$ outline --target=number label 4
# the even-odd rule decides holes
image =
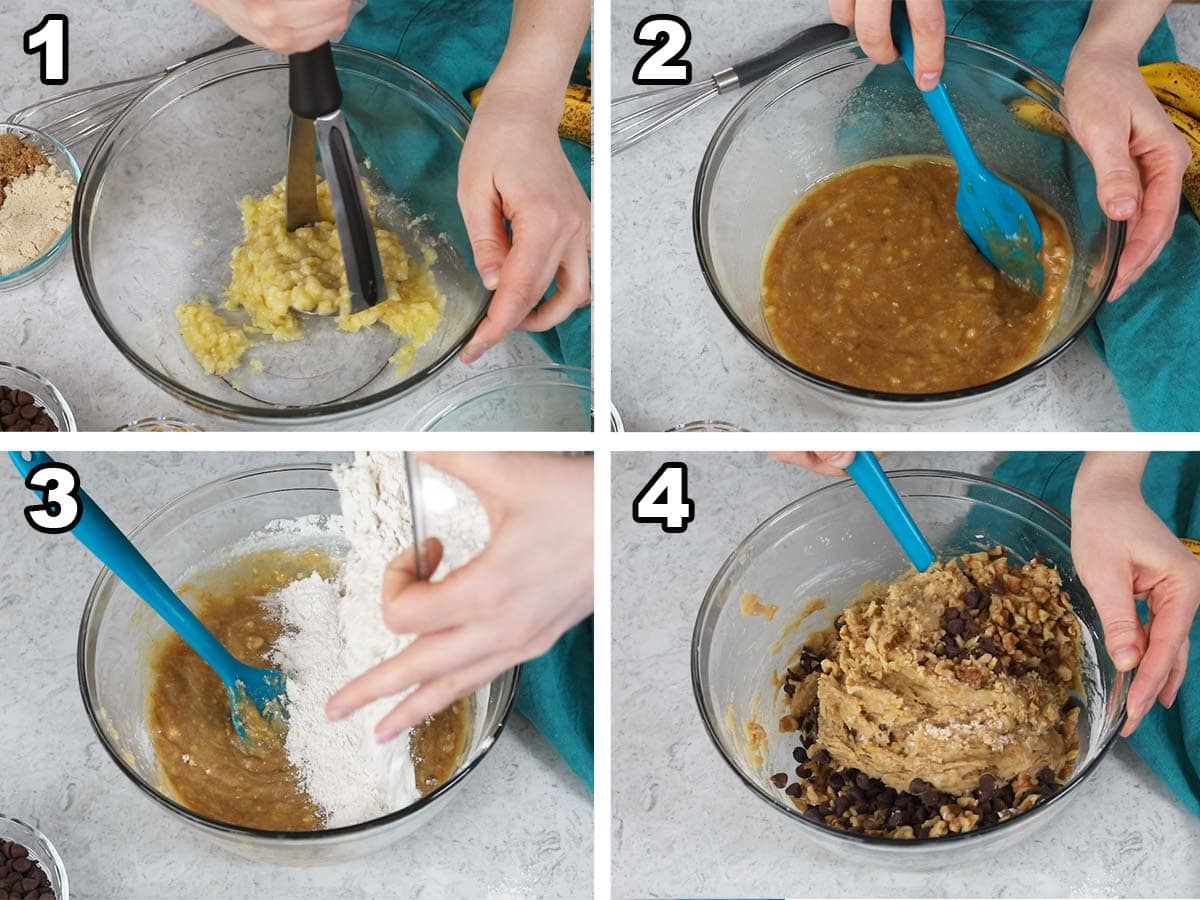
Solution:
[[[63,463],[49,462],[33,468],[25,479],[26,487],[41,494],[41,503],[26,507],[23,511],[27,522],[37,531],[49,534],[59,534],[71,531],[79,522],[83,511],[78,497],[79,477],[73,468]]]
[[[635,522],[646,524],[658,524],[666,533],[683,533],[695,516],[695,504],[687,495],[687,465],[680,462],[669,462],[662,465],[633,501],[633,518]]]

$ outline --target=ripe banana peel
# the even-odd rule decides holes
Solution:
[[[1142,66],[1141,71],[1146,82],[1172,122],[1188,141],[1193,151],[1193,157],[1183,181],[1183,195],[1199,219],[1200,217],[1200,69],[1181,62],[1169,61]],[[1033,97],[1019,97],[1008,104],[1019,120],[1037,130],[1063,138],[1067,137],[1067,130],[1061,116]]]
[[[591,89],[589,85],[573,83],[568,85],[564,101],[564,110],[559,126],[559,136],[590,147],[591,143],[592,110],[591,97]],[[470,91],[467,96],[472,108],[477,108],[484,91],[483,86]],[[590,78],[590,66],[588,72]]]

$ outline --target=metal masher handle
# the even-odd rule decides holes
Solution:
[[[772,50],[732,66],[726,71],[736,77],[736,83],[728,87],[746,86],[766,76],[784,64],[808,52],[849,37],[849,29],[841,25],[826,23],[802,30]],[[713,77],[720,87],[722,72]]]
[[[314,120],[339,110],[343,100],[330,43],[326,42],[312,50],[289,55],[289,104],[293,113],[303,118]]]

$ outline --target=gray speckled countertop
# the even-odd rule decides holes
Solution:
[[[985,851],[977,861],[922,873],[846,861],[805,838],[787,819],[753,796],[723,762],[704,731],[692,694],[689,669],[690,637],[701,598],[721,562],[753,527],[784,505],[830,480],[771,461],[765,453],[687,453],[670,455],[624,452],[613,460],[614,559],[613,602],[613,726],[612,837],[614,897],[839,897],[843,896],[1060,897],[1197,896],[1200,892],[1200,822],[1184,809],[1122,740],[1048,826],[994,858]],[[655,526],[634,524],[628,514],[634,496],[667,458],[689,464],[689,491],[698,513],[685,535],[665,535]],[[928,467],[987,474],[998,459],[990,454],[896,454],[884,458],[886,468]]]
[[[699,268],[693,243],[691,216],[693,184],[708,141],[739,95],[722,96],[614,159],[612,172],[613,292],[613,398],[629,431],[661,431],[679,423],[704,418],[721,419],[754,431],[822,431],[933,428],[950,431],[1128,430],[1131,424],[1113,379],[1086,341],[1081,342],[1001,402],[939,416],[935,421],[898,423],[892,418],[841,415],[809,400],[792,379],[763,358],[734,329],[713,300]],[[637,21],[652,12],[677,12],[692,26],[692,44],[687,56],[697,77],[706,76],[732,62],[776,45],[786,33],[829,18],[826,0],[775,0],[754,4],[756,13],[733,16],[729,4],[718,0],[678,0],[652,5],[640,0],[613,0],[614,97],[641,91],[629,80],[634,63],[646,51],[630,39]],[[1170,14],[1184,58],[1200,59],[1200,7],[1176,7]]]
[[[237,426],[195,410],[159,389],[132,367],[104,335],[88,309],[76,279],[69,247],[46,276],[23,288],[0,295],[0,360],[13,362],[42,374],[59,388],[74,411],[80,430],[109,431],[127,422],[149,416],[178,416],[208,430],[225,430]],[[39,84],[37,58],[22,53],[20,34],[40,21],[47,6],[38,0],[17,0],[5,7],[9,38],[0,43],[0,71],[7,73],[0,83],[0,121],[24,106],[68,90],[144,74],[221,43],[232,36],[217,19],[187,0],[64,0],[52,8],[70,15],[70,84],[60,89]],[[471,367],[455,360],[426,384],[381,409],[338,424],[356,430],[401,430],[428,401],[473,375],[496,368],[549,362],[546,356],[527,334],[512,335]]]
[[[0,479],[0,506],[8,565],[0,581],[0,632],[7,637],[0,658],[0,682],[6,693],[0,720],[0,757],[5,765],[0,811],[42,828],[65,859],[73,895],[84,900],[146,900],[230,897],[263,898],[336,897],[363,900],[385,896],[439,898],[583,898],[592,896],[592,802],[587,790],[529,723],[514,713],[509,727],[454,800],[424,830],[367,859],[331,867],[291,868],[250,862],[211,845],[182,822],[157,809],[111,762],[87,721],[77,685],[75,651],[80,614],[100,564],[70,537],[40,537],[20,516],[28,493],[11,471]],[[130,527],[182,492],[218,477],[273,462],[295,459],[337,461],[335,455],[202,453],[100,454],[63,453],[56,456],[78,468],[85,485],[117,522]]]

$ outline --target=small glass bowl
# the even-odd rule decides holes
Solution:
[[[194,424],[178,417],[164,416],[148,417],[126,423],[116,428],[113,432],[139,432],[143,433],[162,432],[201,432],[205,430]]]
[[[70,174],[77,188],[80,178],[80,168],[72,153],[64,144],[45,132],[26,126],[0,122],[0,134],[14,134],[23,141],[34,144],[59,169]],[[51,246],[36,259],[19,269],[0,275],[0,292],[18,289],[31,283],[47,273],[70,240],[72,226],[69,222],[63,232]]]
[[[590,371],[584,368],[555,365],[524,365],[494,370],[471,377],[437,396],[416,413],[410,424],[410,431],[480,432],[586,432],[592,430],[593,398]],[[619,419],[614,415],[610,419],[611,430],[620,432]]]
[[[30,856],[47,874],[57,900],[69,900],[69,887],[67,873],[62,859],[50,841],[40,830],[17,819],[0,814],[0,840],[18,843],[28,849]]]
[[[945,558],[1001,544],[1014,560],[1029,561],[1039,554],[1058,570],[1081,626],[1083,688],[1079,724],[1079,754],[1073,772],[1060,791],[1024,813],[993,826],[959,834],[906,840],[853,834],[805,817],[770,780],[772,773],[792,771],[794,741],[781,740],[770,724],[766,752],[755,751],[745,737],[745,721],[778,722],[772,680],[791,652],[810,635],[829,626],[868,582],[888,583],[911,567],[881,519],[851,480],[835,483],[794,501],[763,522],[733,549],[713,580],[700,606],[692,639],[691,660],[693,690],[704,726],[723,760],[753,794],[790,819],[800,833],[828,850],[870,863],[922,869],[988,856],[1044,827],[1092,775],[1116,739],[1124,722],[1130,675],[1116,670],[1106,651],[1098,612],[1075,572],[1070,551],[1070,524],[1064,516],[1034,497],[997,482],[958,473],[914,470],[888,474],[932,546]],[[741,614],[739,599],[749,591],[781,607],[772,620]],[[825,598],[826,606],[797,624],[794,620],[813,597]]]
[[[77,431],[77,425],[74,416],[64,397],[52,383],[42,376],[16,364],[0,362],[0,385],[16,388],[33,396],[35,403],[46,411],[53,420],[60,432]]]
[[[676,425],[670,428],[666,429],[666,433],[743,433],[747,430],[731,423],[720,420],[710,419],[696,420]]]

